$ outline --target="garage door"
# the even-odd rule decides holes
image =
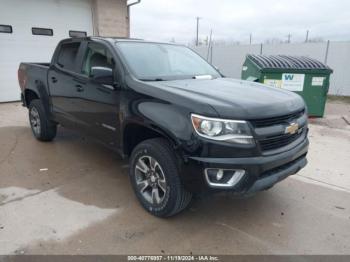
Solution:
[[[17,79],[17,70],[20,62],[49,62],[57,44],[62,38],[67,38],[71,35],[84,35],[82,34],[92,35],[92,13],[90,0],[1,0],[0,17],[0,102],[15,101],[20,99],[20,94]]]

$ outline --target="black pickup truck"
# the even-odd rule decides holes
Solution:
[[[130,161],[129,176],[136,195],[143,207],[155,216],[165,217],[173,215],[184,209],[189,203],[193,194],[226,191],[238,195],[247,195],[270,188],[276,183],[297,172],[307,164],[308,139],[307,112],[302,98],[294,93],[256,83],[226,78],[197,54],[185,46],[132,39],[89,37],[63,40],[58,44],[50,64],[22,63],[18,69],[23,105],[29,108],[29,119],[34,136],[40,141],[50,141],[55,139],[57,124],[77,130],[83,134],[97,139]]]

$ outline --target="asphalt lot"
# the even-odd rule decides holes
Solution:
[[[228,196],[220,195],[194,201],[188,210],[170,219],[158,219],[145,212],[138,203],[130,187],[127,175],[127,163],[105,148],[73,132],[61,128],[53,143],[42,143],[35,140],[32,136],[27,119],[27,110],[18,103],[0,104],[0,254],[186,254],[350,254],[350,125],[345,122],[350,119],[350,105],[332,102],[327,104],[327,118],[311,120],[309,163],[307,167],[296,175],[285,180],[269,190],[247,199],[235,199]]]

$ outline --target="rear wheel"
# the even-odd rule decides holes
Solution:
[[[191,193],[187,192],[180,181],[177,157],[166,140],[160,138],[143,141],[133,151],[131,156],[130,171],[130,177],[133,188],[138,199],[144,208],[153,215],[160,217],[168,217],[178,213],[187,207],[190,202],[192,197]]]
[[[57,131],[57,124],[51,121],[48,116],[43,106],[41,101],[39,99],[35,99],[33,100],[32,100],[29,106],[29,119],[31,127],[33,134],[38,140],[43,141],[51,141],[55,138]]]

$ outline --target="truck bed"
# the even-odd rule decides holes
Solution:
[[[50,63],[46,63],[34,62],[25,62],[21,63],[21,65],[30,66],[35,66],[48,68],[50,65]]]
[[[50,63],[21,63],[18,72],[19,80],[22,93],[22,101],[26,90],[31,90],[40,95],[41,96],[47,96],[49,93],[47,79],[47,75]]]

